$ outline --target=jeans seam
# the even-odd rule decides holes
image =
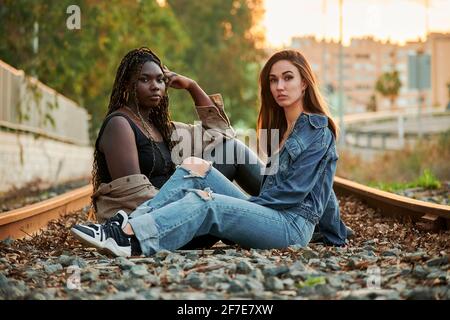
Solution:
[[[308,220],[304,218],[305,220],[301,228],[299,228],[300,230],[295,234],[297,235],[294,239],[296,240],[292,241],[295,243],[293,244],[297,244],[299,241],[304,235],[304,231],[306,227],[306,223],[310,222]],[[292,225],[297,227],[297,225],[293,220],[291,223]],[[297,229],[296,227],[295,229]]]
[[[191,221],[194,217],[195,219],[195,213],[188,216],[187,215],[186,219],[179,223],[178,224],[174,224],[169,227],[164,228],[163,230],[159,231],[159,238],[161,238],[174,229],[180,226],[185,223]]]
[[[287,222],[285,218],[284,216],[283,218],[283,213],[277,210],[273,209],[270,209],[280,214],[282,218],[278,220],[276,219],[270,218],[264,215],[262,215],[255,211],[244,208],[240,208],[240,210],[249,213],[257,214],[258,216],[274,222]],[[235,207],[227,205],[222,205],[221,208],[232,209],[236,209]]]
[[[166,198],[170,198],[174,195],[181,191],[184,191],[184,189],[172,191],[171,192],[167,192],[166,197]],[[152,209],[146,213],[148,213],[154,210],[158,209],[160,208],[155,208],[157,207],[150,205],[146,205]],[[167,201],[166,199],[162,199],[164,200],[163,202]],[[153,200],[152,198],[150,201]],[[167,205],[166,203],[165,205]]]
[[[181,189],[177,189],[173,191],[167,192],[165,198],[170,198],[174,195],[180,192],[181,191],[186,191],[190,188],[183,188]],[[202,189],[206,188],[205,187],[205,183],[207,183],[203,180],[199,180],[198,182],[200,186],[198,186]],[[148,205],[148,207],[153,208],[151,209],[156,209],[154,206]],[[149,200],[152,201],[153,199]],[[194,178],[196,177],[191,177]],[[163,200],[166,201],[168,200]],[[166,203],[165,205],[167,205]]]

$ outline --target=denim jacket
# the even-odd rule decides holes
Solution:
[[[278,157],[279,164],[275,174],[265,176],[262,183],[260,194],[248,200],[277,210],[294,212],[300,215],[315,225],[319,223],[319,227],[324,234],[325,239],[333,244],[340,245],[346,242],[346,230],[340,218],[337,199],[332,188],[338,155],[336,150],[335,139],[328,127],[328,118],[322,115],[302,113],[295,123],[294,128],[279,153],[274,154],[268,162],[268,166],[274,161],[274,157]]]

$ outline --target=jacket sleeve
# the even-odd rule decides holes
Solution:
[[[208,97],[213,101],[213,105],[207,106],[196,106],[196,111],[200,120],[202,124],[205,129],[211,129],[226,130],[231,128],[231,124],[227,115],[224,110],[224,105],[223,100],[221,94],[213,94]]]
[[[319,178],[323,165],[326,161],[327,147],[313,149],[307,149],[300,153],[296,159],[289,165],[292,169],[288,173],[285,179],[271,187],[266,187],[262,193],[258,196],[249,198],[249,201],[268,207],[279,210],[298,206],[312,190]],[[274,176],[268,176],[265,184],[273,182]]]
[[[320,220],[318,225],[320,234],[322,235],[325,243],[328,244],[339,246],[345,245],[347,237],[347,229],[343,221],[340,216],[339,203],[334,191],[332,190],[323,214]]]
[[[102,223],[116,214],[118,210],[123,210],[129,214],[135,210],[142,203],[154,197],[158,190],[156,187],[154,187],[146,176],[142,174],[135,174],[118,178],[108,183],[102,183],[97,190],[93,193],[92,197],[95,212],[98,222]]]
[[[221,94],[208,95],[213,102],[213,105],[207,106],[195,106],[200,121],[196,121],[193,125],[180,122],[173,122],[174,130],[172,137],[175,141],[179,142],[177,150],[179,157],[175,159],[175,163],[179,163],[188,156],[202,157],[203,152],[213,149],[225,139],[232,139],[236,137],[236,133],[230,123],[229,119],[224,110],[224,106]],[[178,152],[182,149],[189,152]]]
[[[221,94],[208,95],[213,102],[213,105],[205,106],[195,106],[200,122],[194,122],[194,124],[188,124],[181,122],[173,122],[175,129],[187,130],[193,133],[199,130],[203,135],[206,131],[211,133],[204,138],[210,138],[210,140],[216,140],[217,136],[229,139],[237,137],[234,129],[231,125],[230,121],[224,110],[224,103]]]

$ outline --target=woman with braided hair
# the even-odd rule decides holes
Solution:
[[[99,222],[105,222],[120,209],[130,213],[143,202],[152,198],[169,178],[184,158],[195,155],[193,149],[194,143],[187,143],[193,147],[183,154],[175,164],[173,160],[177,144],[180,136],[187,140],[195,138],[193,132],[199,129],[203,134],[209,129],[216,133],[214,138],[205,134],[201,138],[202,151],[208,148],[220,148],[224,158],[226,157],[224,145],[231,145],[236,156],[239,152],[245,154],[246,164],[217,162],[213,165],[230,180],[236,180],[244,190],[250,194],[257,194],[259,190],[261,164],[256,155],[241,142],[234,138],[234,132],[224,111],[222,100],[219,94],[208,96],[194,80],[170,71],[162,64],[160,59],[148,48],[133,49],[125,55],[118,68],[111,95],[107,114],[99,132],[95,147],[93,170],[93,186],[94,192],[92,198],[93,209]],[[168,87],[176,89],[185,89],[190,93],[201,121],[201,125],[192,125],[171,121],[169,113]],[[192,247],[213,245],[218,239],[207,236],[192,241]],[[218,137],[224,138],[212,140]]]

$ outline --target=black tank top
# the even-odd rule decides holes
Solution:
[[[144,134],[141,130],[126,114],[120,113],[113,113],[106,117],[99,132],[95,147],[98,152],[98,173],[102,183],[107,183],[112,181],[112,179],[108,169],[106,159],[104,153],[99,150],[99,141],[107,124],[113,117],[118,116],[124,117],[129,123],[134,133],[138,155],[141,174],[145,174],[156,188],[160,189],[164,183],[168,180],[173,173],[173,165],[171,159],[170,151],[164,141],[160,142],[154,142],[159,146],[159,151],[156,147]],[[155,161],[155,165],[151,177],[150,175],[153,165],[153,157]]]

